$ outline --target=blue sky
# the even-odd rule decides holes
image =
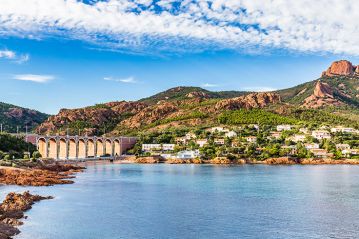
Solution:
[[[31,0],[31,6],[23,7],[27,2],[19,0],[4,0],[4,4],[0,9],[0,76],[1,88],[0,101],[14,104],[54,114],[61,108],[73,108],[111,101],[126,100],[136,100],[175,86],[198,86],[211,90],[235,90],[262,91],[285,88],[318,78],[333,60],[347,59],[359,65],[358,36],[349,33],[357,28],[357,22],[341,27],[330,34],[324,31],[328,28],[324,15],[322,19],[313,18],[310,11],[304,12],[293,7],[292,14],[299,19],[307,19],[306,24],[301,23],[294,30],[296,18],[290,19],[289,23],[279,20],[271,25],[273,16],[280,18],[287,5],[251,5],[250,1],[209,1],[213,5],[204,5],[198,1],[124,1],[83,2],[58,0],[51,3],[56,5],[56,12],[51,12],[54,7],[38,0]],[[263,13],[263,19],[254,16],[257,10]],[[96,17],[99,10],[102,17],[97,20],[88,20]],[[318,4],[312,7],[319,12],[322,6]],[[342,22],[330,22],[332,28]],[[345,14],[338,12],[338,16],[350,15],[350,11]],[[113,17],[122,16],[120,23]],[[297,35],[298,29],[304,32]],[[278,7],[278,12],[271,12]],[[321,35],[316,34],[322,29]]]

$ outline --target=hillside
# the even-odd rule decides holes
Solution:
[[[30,131],[34,129],[43,122],[49,117],[49,115],[33,110],[24,108],[17,106],[5,103],[0,102],[0,124],[3,124],[3,130],[9,132],[16,132],[18,126],[20,131],[25,131],[25,126],[28,126],[28,130]]]
[[[341,124],[350,126],[359,127],[359,67],[355,67],[349,61],[339,61],[333,63],[318,79],[291,88],[270,92],[259,93],[235,91],[213,92],[197,87],[176,87],[146,98],[133,102],[113,102],[73,110],[63,109],[56,115],[51,117],[37,128],[38,133],[80,134],[97,135],[107,134],[111,135],[126,134],[135,135],[141,132],[160,131],[168,129],[178,130],[184,128],[201,128],[215,125],[219,123],[228,124],[256,123],[265,124],[271,124],[275,122],[287,122],[307,124]]]
[[[141,102],[145,103],[149,105],[157,104],[158,101],[165,100],[169,101],[174,100],[185,100],[189,98],[193,98],[214,99],[224,99],[238,97],[249,93],[250,92],[238,91],[223,91],[215,92],[209,91],[199,87],[195,87],[179,86],[180,87],[175,87],[146,98],[139,100]]]
[[[307,108],[320,108],[330,106],[348,106],[356,108],[359,108],[359,66],[355,67],[349,62],[344,60],[335,62],[325,71],[323,72],[321,77],[313,81],[309,82],[287,89],[276,91],[282,98],[284,102],[294,105],[301,105]]]

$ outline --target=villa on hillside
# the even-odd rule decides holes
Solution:
[[[277,125],[277,131],[282,131],[291,130],[292,128],[292,126],[290,125]]]
[[[161,144],[142,144],[142,150],[143,152],[158,151],[162,149],[162,148]]]
[[[214,138],[214,143],[218,145],[224,145],[225,143],[225,139],[223,138],[216,138],[215,140]]]
[[[306,143],[308,144],[304,144],[304,146],[307,150],[312,149],[319,149],[319,144],[315,143]]]
[[[359,149],[344,149],[343,151],[342,149],[342,153],[344,156],[359,155]]]
[[[334,133],[339,133],[337,132],[346,133],[357,133],[358,131],[356,129],[348,127],[338,126],[337,127],[331,128],[331,132]]]
[[[314,130],[316,131],[312,131],[312,137],[316,138],[317,139],[329,139],[331,138],[331,134],[328,131],[324,130]]]
[[[302,134],[296,134],[292,136],[289,138],[289,139],[294,142],[304,142],[306,138],[306,136]]]
[[[270,132],[270,134],[269,138],[273,138],[278,139],[281,137],[281,132]]]
[[[336,144],[336,149],[341,150],[343,150],[350,149],[350,145],[348,144]]]
[[[223,127],[216,126],[218,127],[213,127],[207,130],[210,131],[212,133],[213,133],[228,132],[229,130]]]
[[[329,157],[333,157],[333,153],[329,153],[324,149],[310,149],[311,153],[312,152],[315,157],[324,158]]]
[[[256,143],[257,141],[257,137],[253,136],[248,136],[247,138],[246,136],[246,141],[252,143]]]
[[[199,146],[200,147],[204,147],[204,145],[208,144],[208,140],[206,139],[197,139],[196,142]]]
[[[237,137],[237,133],[234,131],[229,131],[225,133],[225,136],[229,138]]]
[[[177,153],[177,158],[180,159],[192,159],[197,158],[201,156],[198,150],[184,150],[186,151],[181,151]]]
[[[142,144],[142,151],[144,152],[161,151],[173,151],[175,147],[175,144]]]

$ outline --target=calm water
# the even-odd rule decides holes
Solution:
[[[79,174],[74,185],[60,185],[44,188],[29,188],[33,193],[56,196],[54,200],[43,201],[35,205],[32,210],[26,213],[29,217],[21,228],[22,233],[17,238],[25,239],[105,238],[240,238],[359,238],[359,166],[239,166],[233,167],[189,165],[98,165],[88,167],[85,173]],[[1,199],[10,191],[24,191],[26,188],[12,187],[0,187]]]

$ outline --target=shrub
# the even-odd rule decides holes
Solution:
[[[5,154],[3,158],[5,160],[10,160],[11,158],[11,156],[9,154]]]
[[[32,155],[32,158],[37,159],[42,157],[42,156],[39,151],[34,151]]]

